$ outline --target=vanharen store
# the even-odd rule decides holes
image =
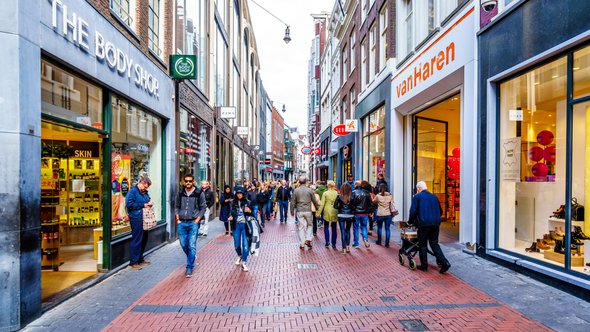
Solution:
[[[173,150],[174,126],[173,88],[164,67],[151,58],[88,2],[75,0],[42,0],[35,2],[36,9],[11,19],[0,13],[0,22],[14,25],[14,34],[0,34],[0,45],[15,51],[0,60],[4,69],[0,82],[0,102],[2,106],[0,155],[4,156],[0,166],[0,175],[5,187],[13,190],[2,195],[3,216],[0,226],[3,248],[0,252],[0,273],[9,276],[3,280],[3,288],[12,289],[11,294],[0,301],[3,308],[19,308],[17,313],[4,309],[0,315],[1,328],[12,328],[40,313],[42,304],[53,301],[56,296],[73,285],[123,265],[129,259],[130,225],[126,216],[125,197],[140,175],[146,174],[153,180],[149,193],[157,208],[158,226],[149,231],[147,251],[168,239],[167,206],[171,181],[166,176]]]

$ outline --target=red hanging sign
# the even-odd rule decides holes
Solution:
[[[333,133],[338,136],[345,136],[350,134],[350,132],[348,132],[347,133],[345,124],[339,124],[333,128]]]

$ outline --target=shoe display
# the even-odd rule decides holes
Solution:
[[[575,234],[578,239],[583,240],[590,240],[590,237],[589,237],[583,232],[581,227],[579,226],[574,226],[574,232],[571,234],[573,235]]]
[[[542,250],[549,250],[550,248],[550,246],[544,243],[541,239],[537,239],[536,244],[537,249]]]
[[[555,227],[555,232],[558,236],[563,237],[565,234],[562,228],[560,227]]]
[[[556,240],[556,243],[554,248],[554,252],[557,253],[565,254],[564,252],[563,241],[561,240]]]
[[[235,265],[240,265],[242,261],[242,260],[241,256],[238,256],[235,262]]]
[[[559,236],[555,231],[549,231],[551,239],[555,240],[556,241],[563,241],[563,236]]]
[[[553,240],[549,234],[544,234],[543,237],[543,242],[550,246],[554,246],[555,245],[555,241]]]
[[[556,218],[565,219],[565,205],[561,205],[556,211],[554,211],[552,216]]]
[[[531,247],[525,249],[525,252],[538,252],[536,245],[536,242],[533,242],[531,246]]]

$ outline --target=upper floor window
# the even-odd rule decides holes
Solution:
[[[232,26],[232,39],[233,37],[232,43],[233,43],[232,47],[234,54],[234,56],[239,62],[240,58],[240,47],[241,25],[240,18],[239,9],[238,5],[236,0],[236,2],[234,2],[233,21]]]
[[[388,44],[387,43],[387,13],[386,6],[382,7],[379,17],[381,34],[380,33],[379,52],[379,67],[381,71],[384,67],[385,69],[386,61],[386,52]]]
[[[376,24],[374,24],[370,27],[369,34],[369,71],[368,69],[369,77],[369,82],[373,81],[375,77],[376,67],[375,63],[376,59],[376,47],[377,39]]]
[[[348,76],[348,70],[347,72],[348,66],[348,56],[347,47],[345,44],[342,50],[342,71],[343,83],[345,83]]]
[[[360,6],[361,16],[361,22],[364,22],[367,16],[368,9],[369,5],[369,0],[361,0]]]
[[[162,57],[163,40],[160,37],[160,35],[163,30],[163,20],[160,19],[160,14],[162,13],[162,9],[163,1],[159,0],[149,0],[148,25],[148,46],[150,50],[154,52],[157,56]]]
[[[221,24],[224,26],[226,25],[227,21],[227,0],[215,0],[215,4],[217,9],[217,11],[223,23]]]
[[[353,28],[353,32],[351,33],[350,40],[350,73],[351,71],[351,74],[354,69],[356,64],[356,55],[355,51],[356,47],[356,35],[354,27]]]
[[[209,67],[210,59],[208,49],[209,40],[208,33],[208,23],[207,2],[198,0],[177,1],[176,13],[176,30],[179,35],[174,39],[175,45],[175,52],[180,53],[197,55],[197,79],[193,81],[202,92],[208,94],[208,81],[205,77],[209,77]],[[160,35],[160,43],[164,42],[163,41]],[[165,1],[159,0],[160,4]]]
[[[361,54],[361,64],[360,62],[361,70],[361,90],[364,90],[367,84],[367,51],[366,38],[364,38],[361,42],[360,48]]]
[[[135,21],[135,16],[136,0],[110,0],[110,7],[111,11],[117,15],[120,19],[130,27],[134,27]]]

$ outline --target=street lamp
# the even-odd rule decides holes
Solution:
[[[285,25],[285,34],[283,40],[287,45],[291,40],[290,33],[290,26],[282,20],[265,8],[261,5],[256,2],[257,1],[251,0],[252,4],[253,3],[260,8],[279,21],[283,24]]]

